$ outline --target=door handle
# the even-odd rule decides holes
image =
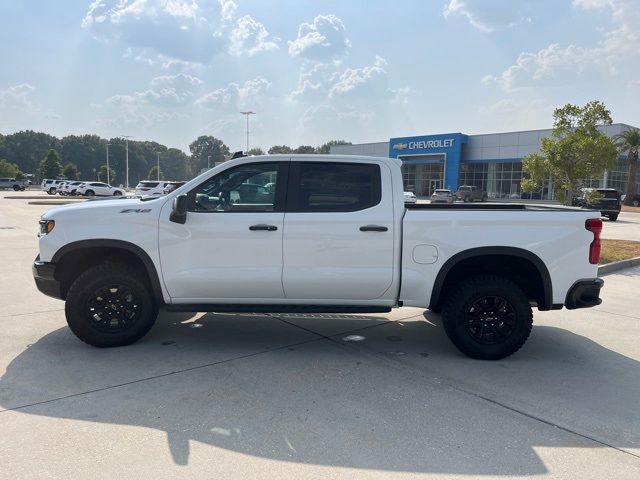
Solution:
[[[386,226],[372,225],[366,225],[360,227],[360,231],[364,231],[364,232],[368,231],[381,232],[385,232],[389,230]]]
[[[256,224],[258,225],[253,225],[249,227],[249,230],[254,231],[275,231],[277,230],[277,226],[262,224]]]

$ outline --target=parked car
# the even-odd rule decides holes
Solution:
[[[413,192],[405,191],[404,194],[404,202],[407,203],[413,204],[417,203],[417,199],[418,200],[416,196]]]
[[[427,307],[442,314],[443,329],[456,347],[473,358],[499,359],[514,353],[526,342],[532,327],[532,305],[541,310],[571,309],[597,306],[603,281],[597,277],[602,219],[591,211],[544,205],[504,204],[404,205],[401,161],[386,158],[318,155],[241,157],[216,166],[167,196],[134,198],[57,207],[45,212],[40,219],[39,254],[32,268],[37,286],[43,293],[66,301],[65,312],[69,327],[83,342],[100,347],[125,346],[143,337],[153,326],[160,306],[170,311],[261,312],[387,312],[398,306]],[[230,194],[246,183],[257,185],[267,176],[276,182],[275,195],[230,202]]]
[[[50,195],[54,195],[57,191],[61,184],[65,183],[65,180],[53,179],[43,179],[41,183],[41,190],[44,191]]]
[[[72,196],[76,195],[76,193],[78,186],[85,182],[82,181],[68,181],[58,188],[58,192],[60,195],[67,196]]]
[[[24,191],[28,184],[28,180],[17,180],[13,178],[0,178],[0,189],[12,189],[15,191]]]
[[[169,182],[165,188],[163,190],[163,194],[167,194],[184,185],[187,182],[181,181],[177,182],[173,181],[175,182]]]
[[[617,221],[622,205],[621,195],[619,191],[615,189],[603,188],[581,188],[579,196],[573,198],[573,205],[595,210],[599,210],[603,216],[607,217],[611,221]],[[597,192],[596,199],[590,198],[590,196],[593,192]]]
[[[456,198],[465,202],[481,201],[484,202],[488,200],[487,192],[484,191],[475,186],[460,186],[456,193]]]
[[[90,197],[97,196],[121,196],[126,194],[125,189],[117,188],[102,182],[90,182],[88,183],[82,183],[77,186],[76,193],[78,195],[82,195]]]
[[[145,180],[138,183],[135,189],[135,195],[162,195],[164,190],[171,182],[167,181],[161,181]]]
[[[453,191],[446,189],[436,189],[431,196],[431,203],[455,203],[455,195]]]

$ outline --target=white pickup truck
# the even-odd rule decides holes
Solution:
[[[41,292],[66,301],[66,317],[71,330],[84,342],[103,348],[134,343],[151,329],[160,307],[173,311],[260,312],[386,312],[397,306],[417,306],[440,312],[448,338],[464,353],[478,359],[500,359],[520,349],[532,329],[532,306],[542,310],[589,307],[600,304],[599,292],[604,282],[597,275],[602,223],[598,212],[559,207],[506,204],[425,204],[405,205],[400,160],[350,156],[250,156],[226,162],[195,178],[167,196],[97,200],[50,209],[40,218],[40,253],[32,267],[36,283]]]

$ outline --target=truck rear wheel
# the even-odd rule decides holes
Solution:
[[[617,221],[619,214],[615,213],[616,214],[610,214],[608,215],[608,219],[613,222]]]
[[[152,328],[158,313],[158,308],[148,284],[138,271],[124,264],[118,263],[105,263],[90,268],[80,275],[71,286],[68,292],[65,305],[65,312],[68,325],[75,335],[85,343],[98,347],[112,347],[128,345],[140,339]]]
[[[470,278],[456,285],[446,299],[442,311],[443,326],[447,335],[457,348],[465,354],[473,358],[489,360],[497,360],[509,356],[521,348],[528,338],[532,328],[532,310],[527,297],[517,285],[506,278],[490,275],[483,275]]]

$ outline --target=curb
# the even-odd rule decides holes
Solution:
[[[636,266],[640,265],[640,257],[636,257],[632,258],[605,264],[598,267],[598,275],[606,275],[622,269],[630,268]]]

